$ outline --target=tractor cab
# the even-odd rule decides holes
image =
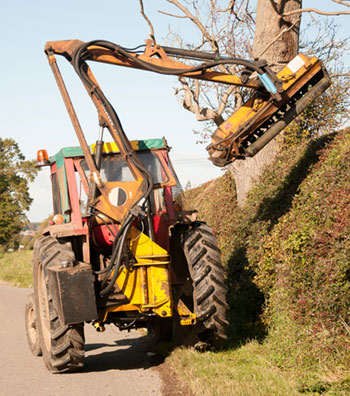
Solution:
[[[119,226],[105,214],[95,213],[88,208],[88,202],[94,182],[83,154],[81,147],[64,147],[56,154],[50,157],[46,165],[50,164],[53,201],[53,209],[54,215],[51,226],[52,231],[59,226],[61,233],[65,228],[68,236],[70,229],[76,235],[86,233],[84,224],[89,221],[93,223],[93,230],[92,234],[95,244],[100,248],[107,249],[112,246],[115,234],[114,228]],[[174,208],[173,200],[175,195],[180,193],[182,189],[169,158],[170,149],[165,139],[136,140],[131,142],[132,147],[145,168],[151,173],[154,183],[150,199],[149,209],[153,222],[151,233],[154,235],[155,242],[166,249],[168,248],[168,229],[170,225],[175,223],[177,217]],[[116,144],[112,143],[104,143],[102,159],[100,169],[100,174],[103,182],[129,182],[133,180],[133,175],[123,158]],[[110,194],[110,200],[119,206],[123,206],[127,200],[127,196],[131,192],[119,187],[112,190]],[[93,155],[96,148],[94,144],[89,147]]]

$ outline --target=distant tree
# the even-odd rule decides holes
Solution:
[[[37,170],[34,165],[34,161],[27,161],[21,152],[16,142],[12,139],[0,139],[0,245],[8,245],[24,226],[28,224],[28,220],[25,213],[29,208],[32,201],[29,195],[29,188],[28,183],[34,180]]]
[[[29,250],[34,248],[34,244],[37,239],[41,237],[44,229],[49,226],[50,219],[51,221],[53,217],[53,214],[50,214],[48,217],[43,220],[42,221],[39,225],[36,230],[36,234],[32,237],[28,245]],[[38,224],[37,222],[36,224]]]

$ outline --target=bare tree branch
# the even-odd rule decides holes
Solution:
[[[338,77],[350,77],[350,73],[338,73],[336,74],[331,74],[330,76],[331,78],[335,77],[333,78]]]
[[[146,15],[144,11],[143,0],[139,0],[140,6],[140,12],[141,14],[144,18],[148,24],[150,29],[150,36],[155,45],[156,43],[156,42],[153,25],[152,24],[148,17]]]
[[[160,10],[157,11],[160,13],[171,17],[180,18],[187,18],[187,16],[185,15],[177,15],[170,13],[165,12]]]
[[[251,59],[255,58],[254,57],[253,52],[251,46],[249,42],[247,42],[247,51]]]
[[[182,88],[181,90],[176,90],[175,94],[177,94],[181,91],[185,92],[184,93],[184,97],[182,101],[183,107],[188,110],[195,114],[197,120],[202,121],[213,120],[218,126],[224,121],[221,115],[215,111],[211,109],[204,107],[200,107],[199,103],[200,85],[198,80],[195,80],[195,88],[193,91],[190,87],[187,81],[182,77],[180,77],[179,80],[181,82]]]
[[[341,5],[348,7],[350,7],[350,4],[345,2],[346,1],[336,0],[331,0],[334,2]]]
[[[204,19],[202,16],[201,2],[194,0],[183,1],[179,0],[166,0],[183,13],[184,15],[169,12],[159,11],[162,14],[177,18],[188,18],[201,33],[202,42],[194,48],[201,49],[205,43],[210,45],[212,51],[218,51],[219,47],[218,42],[221,42],[225,51],[234,55],[236,50],[235,46],[239,42],[229,35],[238,23],[239,27],[244,23],[251,24],[252,15],[246,16],[248,10],[249,0],[231,1],[227,1],[227,7],[219,7],[216,0],[210,0],[212,14]],[[234,107],[236,102],[242,104],[242,97],[239,88],[230,86],[226,87],[201,83],[197,81],[187,81],[184,79],[179,79],[182,88],[175,90],[176,95],[180,94],[183,107],[195,114],[198,121],[213,121],[216,125],[220,125],[224,121],[223,114]],[[237,71],[234,66],[228,67],[224,65],[220,65],[219,69],[223,72],[235,74]],[[229,99],[234,96],[231,104]],[[182,41],[179,47],[184,47]],[[241,20],[241,13],[243,13],[243,17]],[[176,34],[174,39],[178,39]],[[242,51],[241,47],[237,51]],[[233,10],[234,5],[237,9]]]
[[[195,16],[185,7],[177,0],[166,0],[181,10],[199,29],[204,37],[207,39],[211,46],[213,51],[216,52],[218,49],[214,39],[211,37],[207,30],[197,17]]]
[[[183,12],[185,16],[191,20],[197,27],[201,32],[205,40],[210,44],[212,51],[216,53],[217,52],[219,51],[219,47],[217,42],[214,37],[210,34],[208,30],[201,22],[198,14],[200,10],[196,9],[196,16],[191,13],[188,8],[187,8],[183,5],[177,0],[167,0],[167,1],[175,6]],[[225,68],[223,65],[219,65],[218,67],[221,72],[225,72]]]
[[[193,113],[198,121],[212,121],[218,126],[223,120],[223,115],[233,106],[237,108],[242,103],[243,99],[241,91],[236,87],[221,88],[214,85],[214,88],[210,88],[210,86],[196,81],[190,81],[180,78],[181,88],[176,90],[175,94],[177,95],[181,92],[181,99],[183,107]],[[200,2],[192,1],[166,0],[176,7],[183,15],[170,13],[158,10],[162,14],[177,18],[187,18],[201,31],[202,41],[195,49],[201,49],[205,43],[208,43],[213,51],[218,51],[218,43],[222,40],[221,36],[228,32],[232,28],[230,24],[229,13],[231,16],[231,21],[238,21],[238,16],[245,9],[245,21],[249,21],[248,8],[249,0],[243,0],[240,2],[228,1],[228,7],[219,8],[216,0],[209,0],[214,13],[226,13],[228,19],[224,21],[216,17],[212,16],[211,25],[208,25],[201,16]],[[299,21],[296,21],[283,29],[258,55],[259,59],[277,41],[286,33],[295,28]],[[276,13],[282,18],[289,15],[305,12],[310,12],[312,17],[312,11],[317,9],[301,9],[283,14],[283,11],[278,8],[274,0],[270,0]],[[229,12],[235,4],[239,8],[235,10],[238,14],[235,19],[235,13]],[[233,46],[229,50],[235,52],[235,41],[231,44],[229,40],[225,43]],[[226,70],[234,74],[238,71],[230,67]],[[347,77],[348,73],[342,73],[333,77]],[[213,103],[215,98],[217,104]],[[184,44],[180,43],[181,48]]]
[[[241,92],[237,89],[234,94],[235,98],[235,107],[237,108],[241,107],[242,103],[243,105],[243,100]]]
[[[220,102],[219,101],[219,106],[217,110],[218,115],[222,115],[227,105],[229,99],[232,94],[237,88],[234,86],[230,86],[225,92],[222,96]]]
[[[253,23],[254,25],[256,22],[255,20],[249,11],[249,0],[247,0],[246,7],[245,11],[247,15],[251,20]]]
[[[333,12],[325,11],[321,11],[315,8],[306,8],[304,9],[300,9],[292,11],[285,13],[282,14],[283,17],[306,12],[311,12],[316,13],[320,15],[333,16],[346,15],[350,15],[350,11],[341,11]]]
[[[234,5],[235,1],[234,0],[230,0],[228,5],[227,8],[223,9],[217,9],[216,6],[216,0],[210,0],[211,2],[212,8],[217,12],[226,12],[228,11],[233,12]]]

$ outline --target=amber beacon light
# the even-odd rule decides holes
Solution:
[[[37,167],[41,167],[50,165],[50,164],[48,156],[47,151],[43,149],[39,150],[38,149],[37,156]]]

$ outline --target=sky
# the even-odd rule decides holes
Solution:
[[[51,156],[62,147],[79,145],[43,50],[46,41],[77,39],[84,41],[103,39],[131,48],[143,43],[148,38],[149,27],[139,13],[139,0],[69,0],[52,1],[44,0],[20,0],[9,2],[0,0],[0,34],[2,38],[0,70],[1,74],[0,97],[0,137],[14,139],[27,159],[34,159],[38,149],[46,149]],[[223,174],[222,170],[216,167],[208,160],[205,145],[196,144],[197,138],[193,133],[194,129],[199,130],[203,127],[190,112],[184,110],[173,93],[178,81],[174,77],[162,76],[147,72],[95,64],[91,67],[107,97],[115,108],[130,140],[165,137],[172,148],[171,156],[181,182],[185,186],[189,180],[193,187]],[[71,66],[65,59],[58,57],[59,65],[85,133],[88,142],[93,143],[98,135],[98,124],[95,109]],[[158,9],[174,13],[174,8],[164,0],[144,0],[146,14],[152,20],[158,42],[164,43],[170,23],[173,29],[180,31],[187,42],[198,42],[199,36],[183,19],[174,19],[158,13]],[[48,168],[44,168],[30,187],[30,194],[34,200],[28,215],[29,221],[41,221],[52,212],[51,191]],[[305,6],[315,6],[329,1],[305,1]]]

